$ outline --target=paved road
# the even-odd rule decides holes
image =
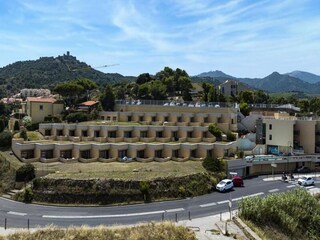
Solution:
[[[271,193],[288,191],[299,186],[294,183],[289,183],[278,181],[264,181],[265,176],[261,176],[256,178],[245,180],[245,187],[241,188],[235,188],[233,191],[225,193],[214,192],[209,194],[193,198],[174,201],[161,202],[121,206],[95,207],[67,207],[48,206],[32,204],[26,204],[9,200],[0,197],[0,226],[4,227],[5,219],[7,219],[7,227],[26,227],[29,219],[29,227],[44,226],[50,224],[54,224],[58,226],[83,225],[95,226],[102,224],[108,225],[121,224],[134,224],[139,222],[160,221],[164,218],[164,220],[181,220],[188,219],[190,211],[191,218],[196,218],[208,216],[228,211],[229,207],[229,200],[231,199],[233,209],[237,209],[237,202],[244,197],[253,196],[264,196]],[[320,190],[320,181],[316,181],[316,185],[306,188],[310,191],[315,190]]]

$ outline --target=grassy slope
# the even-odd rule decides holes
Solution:
[[[202,166],[202,163],[190,161],[181,163],[169,161],[169,162],[160,163],[156,162],[144,163],[135,162],[129,163],[120,163],[116,162],[112,163],[99,163],[101,162],[82,164],[84,163],[77,163],[63,164],[57,163],[45,168],[46,170],[54,172],[54,173],[48,175],[49,178],[60,178],[83,179],[101,178],[106,179],[140,180],[148,180],[160,177],[174,177],[183,176],[196,173],[207,172]],[[44,167],[42,163],[35,163],[36,168],[40,169]]]
[[[72,227],[67,229],[56,228],[52,227],[47,229],[37,231],[33,233],[27,232],[29,231],[15,233],[6,237],[1,237],[0,235],[0,240],[14,240],[18,239],[31,240],[42,240],[44,239],[49,240],[62,239],[66,240],[77,239],[85,240],[106,239],[110,239],[118,240],[122,239],[131,240],[153,240],[151,239],[164,240],[170,239],[175,240],[196,240],[194,233],[189,231],[184,227],[180,226],[176,227],[173,223],[167,222],[158,224],[150,223],[146,225],[137,226],[133,227],[121,228],[107,228],[104,226],[93,228],[86,227],[76,228]]]

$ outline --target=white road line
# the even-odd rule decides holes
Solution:
[[[219,204],[229,203],[229,200],[226,200],[222,201],[216,203]]]
[[[167,213],[174,212],[184,211],[184,208],[177,208],[175,209],[170,209],[166,210]]]
[[[280,190],[278,189],[272,189],[268,191],[268,192],[272,193],[277,192]]]
[[[290,185],[286,186],[286,188],[292,188],[297,186],[295,185]]]
[[[315,187],[313,186],[307,186],[304,188],[309,189],[311,189]]]
[[[208,207],[218,205],[215,203],[210,203],[206,204],[203,204],[199,206],[203,208],[204,207]]]
[[[232,201],[238,201],[246,198],[251,197],[259,196],[264,194],[264,192],[260,192],[258,193],[257,193],[249,195],[244,196],[237,198],[232,199]]]
[[[78,218],[79,219],[99,218],[106,218],[123,217],[140,216],[144,215],[148,215],[164,213],[166,212],[163,210],[159,211],[147,212],[138,213],[124,214],[104,215],[92,215],[76,216],[78,215],[72,216],[66,216],[48,215],[44,215],[41,217],[45,218],[49,218],[74,219]]]
[[[21,216],[25,216],[28,214],[26,213],[16,212],[10,211],[6,213],[8,214]]]

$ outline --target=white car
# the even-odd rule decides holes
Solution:
[[[314,179],[311,177],[304,176],[298,179],[298,184],[302,186],[307,186],[314,185]]]
[[[223,192],[233,189],[234,185],[233,186],[233,181],[230,179],[225,179],[221,181],[217,184],[216,189],[221,192]]]

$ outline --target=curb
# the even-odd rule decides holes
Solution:
[[[236,225],[241,229],[250,240],[263,240],[253,231],[238,217],[234,217],[233,220]]]

